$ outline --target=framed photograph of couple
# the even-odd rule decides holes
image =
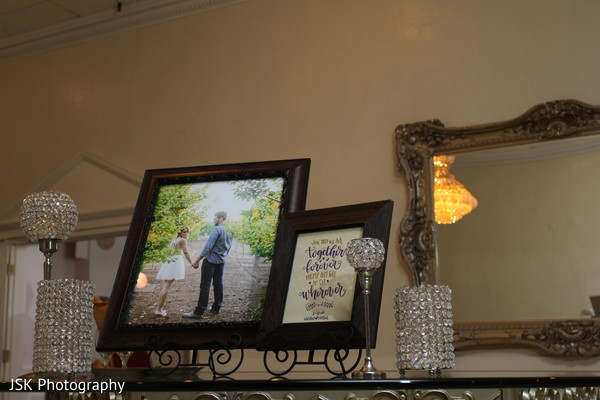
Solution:
[[[151,170],[146,170],[97,346],[98,351],[174,349],[255,348],[271,272],[281,216],[285,213],[304,210],[308,183],[310,159],[287,160]]]
[[[278,267],[272,269],[257,346],[259,350],[281,350],[356,349],[365,347],[366,339],[364,318],[365,312],[364,306],[368,306],[371,330],[371,347],[375,344],[385,269],[385,260],[372,276],[370,304],[365,305],[356,271],[346,258],[346,249],[351,240],[359,238],[375,238],[381,240],[386,250],[389,237],[393,204],[391,200],[316,210],[302,211],[284,214],[280,222],[277,241],[273,262]]]

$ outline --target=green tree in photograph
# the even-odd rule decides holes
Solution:
[[[240,224],[235,227],[234,232],[234,236],[239,242],[247,244],[249,246],[251,254],[271,260],[273,256],[282,194],[281,188],[282,178],[276,178],[272,179],[250,180],[235,183],[234,194],[237,198],[245,200],[254,200],[254,203],[250,209],[242,212],[242,219]]]
[[[206,199],[208,185],[195,188],[191,185],[184,185],[174,184],[161,187],[157,200],[150,229],[148,235],[140,269],[141,270],[149,263],[160,263],[168,261],[173,255],[170,244],[181,228],[187,226],[192,230],[199,231],[206,216],[206,207],[201,206],[202,201]]]
[[[273,189],[269,189],[269,182],[274,182],[280,178],[276,178],[274,179],[263,179],[247,180],[235,182],[235,186],[233,190],[234,195],[239,199],[246,200],[254,200],[260,198],[266,198]]]

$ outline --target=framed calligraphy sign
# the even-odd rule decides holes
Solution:
[[[349,240],[361,237],[379,238],[387,246],[390,230],[393,201],[388,200],[376,202],[316,210],[286,213],[281,218],[263,314],[257,340],[257,350],[348,349],[365,347],[364,316],[364,303],[356,273],[346,259],[345,252]],[[370,314],[372,331],[371,347],[375,346],[385,267],[385,261],[374,275],[371,290]]]

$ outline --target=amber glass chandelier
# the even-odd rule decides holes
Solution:
[[[454,176],[449,170],[450,166],[454,161],[455,157],[450,155],[445,156],[434,156],[433,160],[434,164],[434,197],[435,221],[440,224],[451,224],[456,222],[477,207],[477,200]]]

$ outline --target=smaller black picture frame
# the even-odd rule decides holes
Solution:
[[[257,339],[257,349],[269,351],[288,350],[351,349],[365,348],[366,344],[364,317],[364,302],[360,285],[357,278],[353,296],[351,317],[349,321],[322,322],[318,321],[286,323],[283,322],[298,238],[302,233],[324,232],[356,227],[362,227],[362,237],[380,238],[386,249],[386,258],[379,269],[373,274],[369,305],[371,337],[371,348],[376,346],[377,330],[385,270],[393,204],[391,200],[375,202],[322,209],[287,213],[282,216],[278,232],[277,241],[261,325]]]

